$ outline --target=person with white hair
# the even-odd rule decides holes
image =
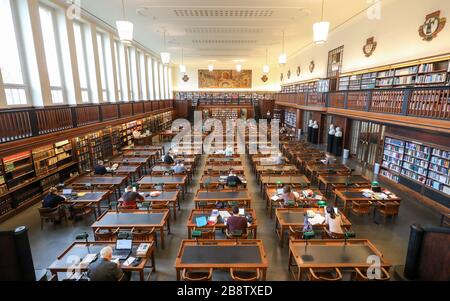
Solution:
[[[112,261],[112,256],[113,252],[112,247],[108,246],[101,249],[100,254],[100,259],[97,260],[89,265],[87,274],[91,281],[120,281],[124,276],[123,271],[119,268],[119,264]]]

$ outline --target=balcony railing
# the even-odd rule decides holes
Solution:
[[[315,107],[326,107],[380,113],[409,116],[449,120],[450,118],[450,87],[428,87],[416,88],[394,89],[370,90],[348,91],[340,91],[324,93],[279,93],[275,94],[275,103],[283,105],[290,104],[295,105]]]
[[[0,111],[0,143],[4,143],[31,137],[43,135],[106,121],[117,120],[147,113],[156,113],[164,110],[173,108],[173,100],[160,100],[158,101],[141,101],[125,103],[113,103],[95,104],[72,106],[56,106],[40,108],[6,109]]]

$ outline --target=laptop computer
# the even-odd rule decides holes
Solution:
[[[283,188],[278,188],[277,190],[277,194],[280,195],[284,193],[284,192]]]
[[[126,239],[119,239],[116,241],[116,245],[115,248],[113,252],[113,256],[114,258],[118,258],[119,260],[123,260],[127,259],[130,255],[132,250],[132,240]]]
[[[72,194],[72,189],[63,189],[62,194],[65,196],[71,196]]]

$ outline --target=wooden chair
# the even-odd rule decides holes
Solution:
[[[104,230],[106,229],[97,228],[94,232],[94,239],[97,241],[110,241],[112,242],[117,240],[117,235],[119,231],[119,228],[114,229],[110,229]]]
[[[323,233],[323,238],[338,239],[343,239],[345,238],[345,234],[341,233],[336,233],[329,231],[329,229],[325,227]]]
[[[192,230],[192,233],[196,232],[200,234],[201,235],[195,238],[204,239],[215,239],[215,236],[216,228],[214,227],[207,229],[209,228],[198,228],[194,227]]]
[[[261,277],[260,269],[259,268],[253,269],[237,269],[231,268],[230,271],[230,275],[233,281],[259,281]]]
[[[151,201],[150,204],[151,204],[151,208],[154,209],[169,209],[170,203],[169,201],[162,202],[156,201]]]
[[[151,176],[164,176],[164,173],[166,172],[162,171],[152,171],[151,174]]]
[[[225,234],[228,240],[229,239],[246,239],[248,238],[251,231],[250,232],[247,228],[247,231],[240,233],[236,233],[231,232],[227,229],[225,229]]]
[[[292,240],[298,240],[303,239],[303,229],[301,227],[297,226],[289,226],[289,239]]]
[[[157,237],[155,228],[153,226],[153,228],[149,230],[137,229],[132,229],[131,232],[132,237],[134,241],[139,241],[148,242],[155,241],[157,247]]]
[[[96,211],[92,204],[93,203],[75,203],[71,208],[71,212],[74,219],[80,219],[85,216],[87,216],[91,214],[94,214],[94,218],[96,219]]]
[[[180,185],[178,184],[165,183],[163,187],[164,190],[177,190],[175,189],[179,190],[180,189]]]
[[[200,270],[192,269],[194,270],[187,269],[183,269],[181,275],[181,280],[186,281],[211,281],[212,279],[213,270],[214,269],[210,268],[207,270]]]
[[[66,224],[67,222],[67,217],[64,209],[62,206],[58,206],[54,208],[38,208],[39,214],[40,214],[41,224],[41,230],[43,230],[44,221],[45,222],[51,222],[55,223],[57,221],[61,221],[64,217]]]
[[[386,222],[387,217],[393,217],[394,222],[399,213],[399,209],[400,205],[397,201],[391,202],[387,201],[385,202],[381,201],[380,200],[377,204],[378,212],[380,215],[384,216],[384,223],[386,223]]]
[[[318,268],[309,268],[309,272],[307,275],[307,279],[310,281],[341,281],[342,279],[342,275],[341,271],[337,268],[328,269]]]
[[[361,268],[355,268],[355,270],[353,274],[352,272],[352,277],[351,279],[355,281],[372,281],[370,280],[377,281],[389,281],[390,279],[391,278],[389,273],[385,268],[381,267],[380,270],[381,270],[381,274],[379,279],[370,279],[367,275],[367,269]]]
[[[368,215],[370,215],[371,211],[372,202],[371,201],[367,201],[357,202],[353,201],[351,210],[352,214],[359,216]]]

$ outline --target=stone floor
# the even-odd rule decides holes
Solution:
[[[409,236],[409,228],[412,223],[419,223],[425,225],[439,225],[440,215],[415,200],[408,194],[387,185],[383,185],[402,198],[400,213],[395,223],[388,221],[385,225],[382,221],[374,222],[371,217],[363,217],[349,216],[352,226],[358,238],[365,238],[370,239],[393,265],[404,265]],[[94,221],[94,217],[75,222],[70,221],[67,225],[63,224],[54,226],[48,223],[41,232],[37,204],[5,222],[0,225],[0,230],[13,229],[18,226],[24,225],[28,227],[31,246],[35,268],[45,270],[56,258],[75,238],[77,234],[87,230],[92,240],[92,234],[90,226]],[[248,183],[248,188],[252,197],[252,205],[255,210],[258,221],[258,238],[263,240],[269,261],[268,280],[291,280],[287,268],[288,246],[280,247],[274,229],[275,220],[268,217],[265,208],[265,204],[259,192],[259,188],[251,171],[249,158],[242,156]],[[156,253],[157,272],[151,275],[151,280],[176,280],[174,265],[176,256],[182,239],[188,238],[186,224],[190,210],[193,206],[193,195],[199,187],[198,183],[206,161],[203,155],[186,197],[181,204],[181,211],[177,216],[176,222],[171,221],[171,234],[166,237],[166,250],[158,249]],[[372,173],[352,159],[345,161],[351,168],[355,168],[355,174],[363,174],[372,179]],[[227,273],[223,272],[214,273],[214,280],[229,280]]]

